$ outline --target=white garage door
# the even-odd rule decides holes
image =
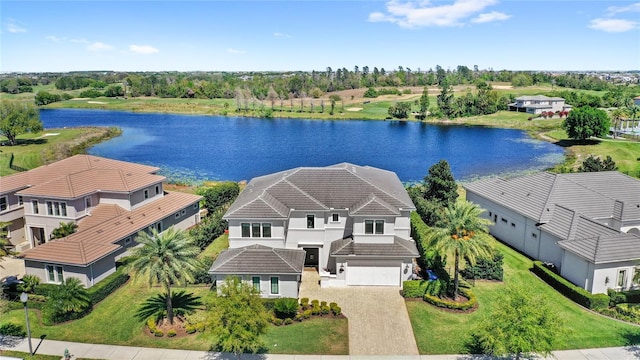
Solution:
[[[400,286],[400,263],[396,262],[380,262],[373,264],[369,261],[365,262],[352,261],[347,262],[347,270],[346,279],[347,285],[358,285],[381,286]]]

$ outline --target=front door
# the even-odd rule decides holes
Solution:
[[[315,267],[317,268],[319,264],[319,248],[304,248],[302,249],[306,251],[305,262],[305,267]]]

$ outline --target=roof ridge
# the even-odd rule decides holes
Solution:
[[[230,250],[238,250],[231,253],[232,255],[227,258],[227,259],[222,261],[221,264],[220,263],[218,267],[224,265],[241,254],[245,252],[248,247],[249,246],[245,247],[244,247],[232,249],[227,249]]]
[[[328,209],[328,207],[324,204],[297,186],[288,180],[288,175],[281,180],[283,181],[295,188],[295,189],[299,191],[317,204],[326,209]],[[265,191],[267,190],[266,188]]]
[[[596,241],[596,245],[594,251],[594,255],[593,259],[594,263],[596,262],[596,258],[597,258],[598,251],[600,244],[601,237],[602,236],[598,235]]]
[[[347,247],[350,244],[354,242],[353,237],[351,237],[351,239],[345,242],[345,244],[337,249],[332,252],[335,253],[336,253]],[[350,238],[348,238],[345,238],[341,239],[335,241],[346,240]]]
[[[357,177],[368,184],[385,194],[403,204],[408,207],[414,207],[409,204],[407,204],[399,198],[397,196],[393,195],[382,189],[378,186],[374,184],[358,174],[359,173],[349,171],[349,170],[350,169],[346,168],[344,169],[340,169],[348,172],[348,173],[353,175]],[[395,175],[397,179],[397,174],[394,173],[388,170],[376,168],[377,170],[381,170],[390,173],[395,174]],[[359,166],[361,168],[365,168],[365,167],[357,165],[353,165],[355,166]],[[367,168],[371,169],[371,166]]]
[[[124,172],[120,169],[116,169],[116,170],[119,175],[123,185],[126,190],[129,191],[131,190],[129,186],[128,187],[128,183],[126,180]]]
[[[540,221],[543,217],[546,208],[548,211],[548,207],[557,184],[558,178],[558,174],[554,174],[549,172],[545,172],[546,174],[554,176],[553,184],[552,185],[547,195],[544,205],[542,209],[542,213],[539,214],[537,221],[540,222]]]
[[[277,250],[287,250],[289,249],[273,248],[272,249],[273,253],[275,254],[293,270],[296,271],[298,270],[288,261],[284,258],[282,256]]]
[[[577,230],[577,225],[579,218],[580,214],[576,211],[575,210],[564,207],[562,207],[569,211],[573,213],[571,223],[571,225],[569,229],[569,233],[567,235],[567,239],[571,239],[575,234]],[[558,206],[560,205],[555,205]]]

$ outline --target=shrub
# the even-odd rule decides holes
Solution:
[[[287,318],[284,320],[284,324],[287,325],[289,325],[293,323],[293,319],[289,318]]]
[[[294,320],[299,321],[299,322],[303,320],[304,319],[303,314],[296,314],[294,318]]]
[[[640,303],[640,290],[634,290],[618,292],[609,288],[608,294],[611,298],[612,305],[620,303]]]
[[[474,293],[470,289],[460,288],[460,293],[466,297],[468,301],[461,303],[441,298],[427,294],[424,295],[424,300],[429,303],[439,307],[450,309],[465,311],[475,307],[477,303],[477,299]]]
[[[281,326],[283,323],[283,319],[277,318],[273,318],[273,324],[277,326]]]
[[[311,310],[312,314],[315,315],[319,315],[321,312],[321,307],[318,305],[314,305]]]
[[[157,337],[162,337],[164,336],[164,332],[160,330],[156,330],[155,332],[154,330],[154,336]]]
[[[610,300],[609,296],[605,294],[592,294],[584,289],[573,284],[547,268],[541,261],[534,261],[532,271],[538,276],[562,294],[577,303],[589,309],[598,309],[608,307]]]
[[[303,318],[306,319],[310,318],[312,315],[312,310],[305,310],[303,313]]]
[[[261,298],[262,303],[266,310],[270,312],[275,310],[275,303],[277,300],[278,299],[270,298]]]
[[[299,306],[298,302],[296,298],[278,298],[275,302],[274,307],[274,311],[276,316],[283,319],[286,318],[290,318],[294,316],[298,312]]]
[[[640,304],[621,303],[616,305],[616,310],[620,313],[628,317],[640,319]]]
[[[186,325],[185,328],[185,332],[188,334],[192,334],[196,332],[196,330],[194,326],[190,325]]]
[[[171,329],[167,332],[167,336],[170,337],[175,337],[177,334],[176,330],[172,329]]]
[[[301,301],[300,302],[303,309],[306,309],[309,305],[309,298],[304,297],[306,298],[301,298]]]
[[[341,314],[341,308],[342,307],[336,306],[332,308],[332,311],[335,316],[337,316]]]
[[[46,296],[48,297],[49,296],[51,292],[55,291],[59,285],[46,283],[44,284],[40,284],[34,289],[34,293],[38,295]]]
[[[330,308],[333,309],[336,307],[337,307],[337,303],[333,302],[332,301],[329,305]]]
[[[200,322],[196,324],[195,327],[198,333],[199,332],[204,332],[205,328],[205,324],[204,322]]]
[[[364,94],[363,97],[368,98],[374,98],[378,97],[378,92],[373,87],[369,87]]]
[[[194,277],[194,284],[211,284],[213,281],[211,276],[208,272],[210,268],[214,261],[213,257],[205,257],[201,259],[202,266],[195,272]]]
[[[319,300],[315,299],[311,301],[312,308],[314,306],[319,306],[320,303]]]
[[[496,280],[503,281],[503,260],[504,256],[499,252],[496,252],[492,259],[478,258],[475,266],[468,266],[463,270],[461,271],[461,275],[466,279],[477,279]]]
[[[327,301],[321,301],[320,304],[321,307],[323,307],[327,306]]]
[[[119,268],[116,272],[110,275],[87,290],[92,304],[96,304],[103,300],[124,284],[129,280],[129,275]]]
[[[403,282],[402,296],[406,298],[422,298],[426,291],[427,286],[430,282],[423,280],[411,280]]]
[[[328,315],[331,311],[330,307],[326,305],[322,306],[321,307],[321,314],[324,315]]]
[[[149,318],[146,323],[146,324],[149,329],[151,333],[155,333],[157,329],[156,324],[156,322],[154,318]]]
[[[8,322],[10,323],[5,323],[1,325],[0,326],[0,335],[16,336],[20,337],[24,337],[26,336],[26,332],[23,326]]]
[[[26,274],[28,275],[24,275],[22,279],[21,278],[22,283],[18,285],[17,290],[23,292],[30,293],[34,293],[35,290],[40,283],[40,278],[36,276],[31,274]]]

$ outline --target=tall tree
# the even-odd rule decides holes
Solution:
[[[16,145],[17,141],[16,136],[25,133],[42,131],[43,127],[39,117],[39,113],[35,107],[32,104],[13,101],[3,101],[0,104],[0,135],[7,137],[10,145]]]
[[[449,164],[446,160],[441,160],[429,168],[428,173],[424,178],[424,199],[431,200],[438,202],[442,207],[446,207],[455,203],[455,202],[458,197],[457,189],[458,187],[456,183]]]
[[[170,323],[173,324],[173,316],[171,286],[175,284],[185,284],[194,281],[194,275],[201,266],[196,257],[200,252],[200,248],[196,246],[186,232],[171,227],[160,234],[154,227],[151,232],[140,232],[135,240],[143,246],[134,248],[132,255],[133,261],[128,265],[135,275],[147,277],[150,285],[159,284],[164,287],[166,294],[167,317]]]
[[[496,303],[500,304],[483,320],[475,331],[475,340],[478,346],[483,353],[498,357],[514,355],[517,360],[524,356],[538,354],[545,356],[549,355],[560,335],[563,331],[562,319],[550,305],[549,301],[542,295],[533,293],[519,286],[502,289],[497,295]]]
[[[209,318],[217,341],[216,346],[220,351],[234,353],[239,358],[245,352],[255,353],[263,348],[262,335],[266,333],[269,316],[261,300],[259,293],[250,283],[244,282],[236,277],[230,277],[223,283],[219,285],[219,294],[210,305],[211,309]]]
[[[454,103],[454,98],[453,89],[446,79],[441,85],[441,93],[437,97],[437,103],[439,108],[444,116],[448,118],[453,117],[455,112]]]
[[[585,140],[591,137],[604,137],[609,131],[610,125],[610,121],[607,113],[603,110],[591,107],[580,107],[572,110],[562,123],[562,127],[566,130],[568,136],[573,139],[580,140]]]
[[[426,118],[429,105],[428,88],[426,85],[423,89],[423,91],[419,101],[420,108],[419,115],[421,119],[425,119]]]
[[[426,248],[431,247],[441,255],[454,258],[454,279],[453,296],[456,301],[458,297],[460,260],[466,261],[471,265],[475,265],[476,259],[481,257],[485,258],[491,256],[492,250],[489,242],[488,227],[491,223],[489,220],[485,219],[480,216],[484,210],[476,205],[465,200],[466,201],[459,201],[445,209],[444,217],[441,223],[438,227],[432,228],[427,241]]]

